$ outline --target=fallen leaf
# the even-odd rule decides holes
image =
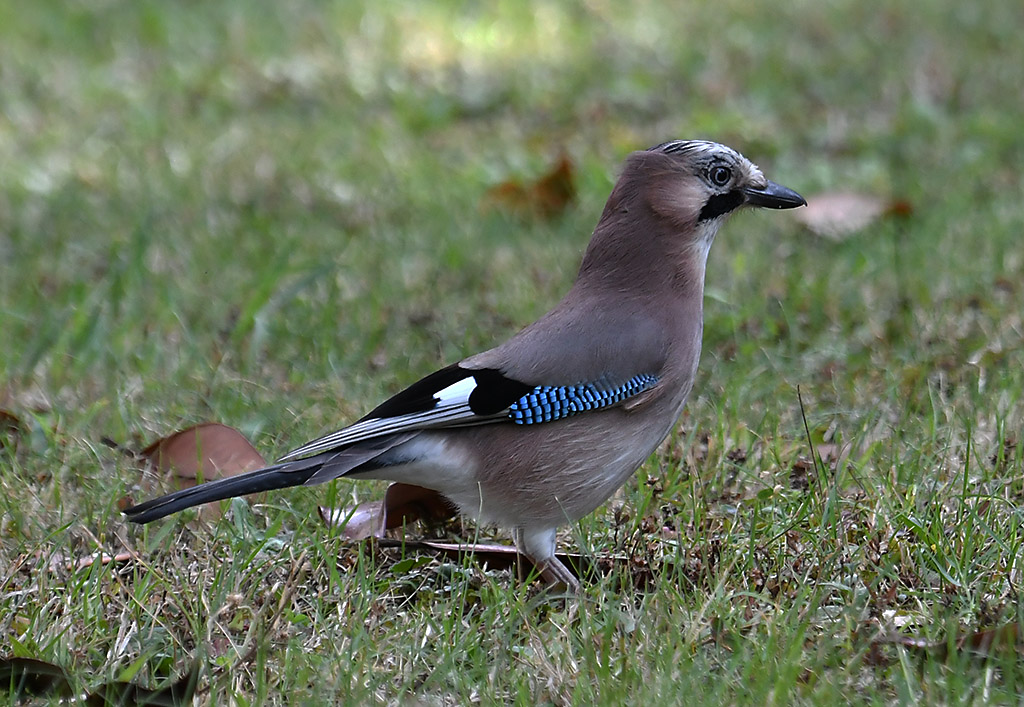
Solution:
[[[51,572],[65,571],[70,572],[88,568],[97,563],[104,565],[113,564],[122,565],[133,559],[130,552],[121,552],[114,555],[104,552],[99,552],[74,560],[62,551],[57,551],[46,560],[46,567]]]
[[[385,529],[393,529],[416,520],[422,520],[428,523],[436,523],[457,516],[457,509],[445,497],[436,491],[414,485],[396,482],[391,484],[386,491],[384,502],[385,518],[384,525]]]
[[[198,664],[176,681],[170,683],[160,689],[151,689],[142,687],[134,683],[115,681],[104,683],[92,690],[86,697],[86,704],[109,705],[145,705],[149,707],[175,707],[192,702],[198,681],[199,668]]]
[[[825,192],[808,198],[806,207],[794,211],[793,217],[815,234],[836,241],[840,241],[865,228],[883,216],[909,216],[913,210],[909,202],[901,200],[889,201],[877,196],[856,192]]]
[[[163,477],[169,480],[174,489],[188,488],[200,483],[237,475],[266,466],[266,460],[238,430],[222,424],[210,422],[187,428],[155,441],[138,454],[104,438],[104,443],[132,457],[142,459]],[[200,515],[208,520],[218,517],[220,513],[217,504],[206,504],[199,509]],[[120,506],[132,505],[130,500],[122,499]]]
[[[901,218],[907,218],[913,215],[914,211],[913,205],[910,201],[903,199],[899,199],[889,202],[884,212],[885,216]]]
[[[1020,624],[1010,623],[998,627],[961,635],[956,638],[954,646],[957,651],[984,657],[989,657],[1012,651],[1024,656],[1024,643],[1020,634]],[[878,642],[898,645],[930,653],[942,659],[948,656],[949,646],[947,641],[930,641],[918,637],[895,634],[879,638]]]
[[[318,512],[325,525],[332,528],[339,527],[342,536],[351,540],[361,540],[371,537],[383,537],[384,531],[384,524],[383,501],[372,501],[359,504],[355,507],[343,508],[331,508],[323,506],[318,506]]]
[[[422,551],[440,555],[453,560],[461,560],[467,556],[471,556],[492,569],[504,570],[518,567],[520,562],[530,563],[528,559],[520,555],[514,546],[477,543],[456,543],[420,540],[400,540],[383,538],[377,540],[378,546],[388,548],[403,548],[407,551]],[[584,576],[598,568],[598,563],[593,562],[589,557],[576,553],[556,553],[556,558],[578,577]],[[603,558],[599,567],[606,572],[613,566],[620,563],[628,563],[628,558]]]
[[[842,445],[832,442],[826,443],[819,443],[814,446],[814,451],[820,460],[826,467],[837,468],[842,468],[845,464],[852,450],[852,443],[848,442]]]
[[[219,423],[203,423],[175,433],[156,441],[141,452],[141,456],[149,461],[156,470],[172,476],[178,483],[179,489],[191,486],[199,482],[229,477],[266,466],[266,461],[240,432],[233,428]]]
[[[521,578],[525,578],[533,566],[529,559],[519,554],[515,546],[480,543],[456,543],[436,541],[383,538],[374,540],[379,548],[400,548],[405,552],[425,552],[459,562],[470,556],[486,567],[498,570],[517,569]],[[652,585],[655,577],[651,568],[645,563],[623,556],[591,556],[578,553],[556,553],[555,557],[577,577],[583,579],[589,577],[609,575],[617,571],[626,570],[627,586],[633,590],[644,590]],[[662,571],[672,571],[672,563],[666,562],[661,564]]]
[[[112,681],[100,684],[81,698],[84,704],[146,705],[171,707],[191,702],[198,680],[199,670],[197,664],[179,679],[158,690],[147,689],[130,682]],[[17,699],[30,696],[72,697],[73,689],[65,670],[59,666],[44,661],[28,658],[11,657],[0,659],[0,686],[7,686],[11,696]]]
[[[81,558],[76,563],[67,563],[66,568],[68,571],[87,568],[98,562],[103,565],[114,563],[121,564],[129,562],[132,558],[131,553],[126,552],[122,552],[115,555],[111,555],[107,553],[99,553],[89,556]]]
[[[528,559],[519,555],[515,546],[475,543],[453,543],[403,538],[395,539],[385,537],[385,532],[416,520],[435,523],[455,516],[458,510],[436,491],[408,484],[392,483],[382,501],[365,502],[349,508],[331,508],[319,506],[319,514],[328,527],[340,527],[341,534],[349,540],[359,541],[374,538],[380,548],[401,548],[413,552],[426,552],[457,560],[471,555],[483,565],[500,570],[519,568],[521,577],[525,577],[531,566]],[[633,588],[641,589],[652,584],[653,572],[646,564],[627,557],[591,557],[576,553],[556,553],[556,557],[578,577],[610,573],[617,568],[628,568]],[[671,569],[671,563],[662,563],[662,569]]]
[[[442,495],[433,490],[409,484],[393,483],[388,487],[384,500],[362,503],[351,509],[332,509],[324,507],[319,508],[321,518],[329,527],[342,526],[342,536],[352,540],[359,540],[371,537],[383,537],[385,530],[396,528],[417,520],[435,523],[455,516],[457,511]]]
[[[562,153],[553,167],[545,174],[534,182],[525,184],[516,180],[508,180],[493,187],[486,192],[481,205],[485,210],[496,208],[523,217],[532,217],[544,219],[551,219],[561,214],[576,199],[575,172],[574,165],[567,155]]]
[[[812,477],[807,473],[814,468],[813,462],[808,457],[800,455],[792,464],[790,471],[790,482],[791,488],[802,491],[807,491],[810,487]]]
[[[1024,643],[1021,639],[1020,632],[1020,626],[1017,622],[965,635],[959,638],[957,644],[958,649],[975,654],[987,656],[1013,650],[1024,655]]]
[[[10,446],[14,446],[18,440],[26,431],[21,419],[16,415],[8,410],[0,409],[0,449]]]
[[[28,695],[37,696],[51,695],[53,696],[70,697],[73,693],[72,687],[64,670],[58,666],[35,659],[18,657],[0,658],[0,685],[7,687],[13,697],[18,698]]]

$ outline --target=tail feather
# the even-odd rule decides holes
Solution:
[[[135,523],[144,524],[191,507],[238,496],[302,485],[323,466],[323,461],[301,460],[297,462],[280,464],[184,489],[129,507],[123,511],[128,520]]]
[[[415,436],[418,431],[373,439],[344,449],[326,452],[304,459],[290,461],[177,491],[125,509],[123,513],[130,522],[145,524],[191,507],[228,498],[301,485],[324,483],[349,473],[378,456]]]

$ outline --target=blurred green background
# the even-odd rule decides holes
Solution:
[[[324,583],[287,635],[267,634],[255,665],[213,682],[212,700],[380,700],[562,702],[692,694],[708,701],[941,699],[950,702],[1013,695],[1021,677],[1011,654],[995,679],[975,664],[909,669],[903,648],[878,655],[870,636],[899,628],[936,639],[1014,617],[1020,574],[1022,318],[1024,6],[1014,2],[516,2],[92,2],[0,3],[0,405],[20,420],[0,451],[0,549],[11,570],[0,578],[0,650],[88,668],[89,673],[160,678],[198,654],[218,666],[207,619],[228,594],[258,600],[283,562],[267,549],[267,536],[320,548],[311,569]],[[105,436],[135,447],[204,419],[239,426],[268,458],[356,417],[416,378],[506,337],[548,309],[567,288],[624,155],[673,138],[710,138],[741,150],[773,179],[806,195],[850,189],[906,206],[842,241],[822,240],[785,214],[744,214],[727,224],[710,257],[702,370],[679,433],[615,502],[561,539],[599,553],[634,552],[651,527],[676,528],[681,537],[649,551],[674,558],[653,589],[636,595],[606,579],[579,610],[535,609],[506,574],[484,589],[429,573],[387,625],[361,620],[349,600],[369,613],[394,610],[394,572],[367,579],[331,571],[341,547],[315,521],[318,500],[380,494],[379,485],[287,492],[270,501],[266,533],[191,534],[172,520],[150,535],[124,529],[115,503],[137,483],[136,471],[98,441]],[[564,153],[572,159],[579,198],[554,220],[510,214],[487,201],[496,184],[537,179]],[[136,542],[153,562],[127,590],[98,568],[57,581],[42,566],[59,552],[113,550]],[[143,611],[157,575],[165,592],[208,596],[173,617]],[[813,443],[847,451],[844,463],[811,471],[810,491],[792,480]],[[112,650],[118,620],[143,627]],[[350,640],[364,647],[341,668],[334,661]],[[449,638],[440,646],[424,639],[423,626]],[[55,617],[47,593],[67,607]]]

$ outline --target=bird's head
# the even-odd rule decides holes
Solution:
[[[596,230],[580,273],[590,270],[603,271],[602,279],[614,278],[615,271],[629,273],[630,269],[616,265],[636,261],[634,267],[657,268],[669,271],[697,267],[703,279],[703,265],[715,236],[729,214],[744,206],[785,209],[806,205],[804,198],[794,191],[768,180],[757,166],[735,150],[715,142],[696,140],[675,140],[629,155]],[[659,259],[665,263],[665,269],[658,265]]]
[[[656,213],[675,222],[681,227],[694,230],[699,240],[711,240],[726,217],[738,208],[745,206],[786,209],[807,205],[805,199],[794,191],[768,180],[757,166],[735,150],[714,142],[695,140],[676,140],[658,145],[631,157],[629,168],[637,169],[640,182],[646,182],[649,204]]]

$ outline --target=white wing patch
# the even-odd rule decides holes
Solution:
[[[437,407],[441,407],[459,405],[468,405],[469,396],[477,386],[476,380],[472,376],[469,376],[435,393],[434,397],[438,400]]]
[[[290,452],[279,460],[283,462],[331,450],[380,436],[413,430],[471,425],[492,422],[508,418],[508,408],[493,415],[477,415],[469,407],[469,396],[477,386],[476,380],[470,375],[433,394],[436,404],[428,410],[391,417],[367,419],[308,443]]]

